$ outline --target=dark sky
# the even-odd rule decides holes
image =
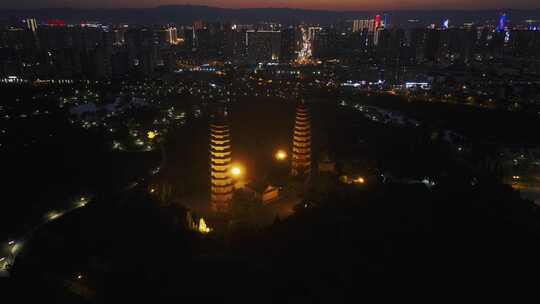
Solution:
[[[474,9],[503,8],[540,8],[540,0],[278,0],[274,1],[262,0],[154,0],[0,0],[0,8],[34,8],[57,7],[92,8],[115,8],[122,7],[126,8],[139,7],[153,7],[161,5],[176,4],[182,4],[205,5],[231,8],[264,7],[281,7],[338,10],[378,10],[401,9]]]

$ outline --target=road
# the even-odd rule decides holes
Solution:
[[[73,202],[69,208],[62,210],[52,210],[48,212],[43,216],[42,221],[24,235],[6,241],[0,244],[0,277],[8,277],[10,268],[14,263],[17,256],[23,248],[26,240],[30,238],[34,232],[41,228],[44,225],[56,220],[66,214],[83,207],[89,203],[89,198],[82,196]]]
[[[528,186],[524,184],[515,184],[511,186],[513,187],[513,188],[520,191],[520,194],[523,199],[527,199],[532,201],[536,204],[540,206],[540,187]]]
[[[20,253],[24,246],[26,240],[30,239],[34,232],[38,230],[43,226],[73,211],[86,206],[92,199],[86,196],[85,196],[81,196],[71,203],[68,208],[52,210],[46,213],[42,218],[41,222],[39,222],[29,231],[25,234],[18,237],[13,237],[13,238],[0,243],[0,277],[9,277],[9,269],[14,263],[18,254]],[[138,180],[131,183],[121,190],[123,191],[128,191],[138,186],[145,178],[139,178]],[[156,175],[160,170],[159,166],[149,172],[150,175]]]

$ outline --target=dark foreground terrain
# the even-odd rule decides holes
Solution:
[[[536,205],[520,199],[518,194],[509,187],[489,183],[473,185],[461,184],[451,177],[429,190],[422,185],[385,184],[364,189],[338,188],[319,204],[297,209],[295,215],[264,228],[247,227],[202,235],[187,229],[183,208],[158,208],[146,194],[137,192],[108,201],[96,201],[50,225],[35,235],[18,259],[2,295],[16,297],[20,302],[41,301],[52,303],[102,303],[144,301],[155,303],[175,301],[255,301],[264,303],[345,302],[348,297],[363,297],[384,289],[405,287],[409,294],[424,294],[424,289],[435,290],[451,287],[453,295],[470,290],[480,292],[483,286],[509,286],[538,272],[540,248],[540,210]],[[383,298],[391,294],[377,294]]]

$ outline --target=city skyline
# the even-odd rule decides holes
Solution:
[[[231,9],[268,8],[281,8],[338,11],[356,11],[383,10],[454,10],[512,9],[536,9],[540,7],[535,0],[518,0],[514,1],[504,0],[487,1],[483,0],[473,2],[462,0],[457,1],[447,0],[434,1],[420,0],[397,1],[393,0],[384,0],[375,2],[365,1],[342,0],[330,2],[319,0],[296,0],[271,2],[258,0],[253,1],[245,0],[208,0],[193,2],[194,1],[172,0],[121,0],[112,2],[103,0],[89,2],[76,0],[7,0],[0,4],[0,9],[27,9],[60,8],[101,9],[136,8],[152,8],[160,6],[177,5],[183,5],[206,6]]]

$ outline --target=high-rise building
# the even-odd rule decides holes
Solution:
[[[386,29],[390,28],[389,14],[385,13],[383,15],[383,22],[382,26],[386,28]]]
[[[207,27],[205,25],[202,20],[198,20],[193,23],[192,32],[192,44],[193,50],[195,50],[199,48],[199,42],[201,34]]]
[[[281,44],[281,31],[246,31],[246,40],[248,60],[254,62],[268,61],[273,60],[277,60],[280,58]]]
[[[423,52],[424,54],[424,58],[429,61],[434,62],[436,61],[440,43],[441,37],[441,31],[433,30],[426,30],[424,48]]]
[[[199,30],[204,28],[204,22],[201,20],[196,20],[195,22],[194,20],[193,26],[193,30]]]
[[[299,39],[298,38],[297,29],[294,27],[289,27],[281,30],[281,52],[280,60],[284,62],[289,62],[295,60],[297,56],[297,52],[299,48],[298,43]]]
[[[233,62],[237,62],[246,58],[246,34],[244,29],[238,29],[237,25],[232,25],[230,30],[226,29],[223,33],[223,41],[222,45],[223,53],[225,59]]]
[[[375,16],[375,23],[374,27],[375,25],[375,30],[381,27],[382,27],[382,20],[380,15],[379,14]]]
[[[128,53],[130,70],[135,73],[140,73],[143,75],[147,75],[153,73],[156,69],[158,58],[158,42],[152,30],[147,28],[130,28],[125,34],[125,42]]]
[[[166,27],[168,28],[164,28],[159,31],[159,44],[162,45],[174,45],[178,43],[178,35],[176,27]]]
[[[324,30],[326,31],[323,31],[317,35],[315,40],[310,44],[308,45],[311,47],[310,51],[310,55],[315,58],[323,58],[327,57],[330,52],[335,48],[335,44],[331,45],[330,39],[330,35],[329,30]]]
[[[308,30],[308,39],[311,43],[312,42],[316,39],[316,35],[323,30],[322,29],[321,27],[309,27]]]
[[[418,64],[424,61],[425,52],[426,32],[428,30],[421,28],[416,28],[408,30],[410,38],[409,44],[413,53],[413,57],[412,61]]]
[[[293,138],[291,173],[292,176],[301,176],[308,177],[311,172],[311,137],[310,114],[303,101],[298,106],[296,110]]]
[[[441,24],[442,29],[448,29],[450,26],[450,21],[449,19],[445,19],[444,21],[443,19],[442,26]]]
[[[373,44],[376,46],[378,46],[382,39],[383,33],[385,32],[384,28],[380,27],[378,29],[377,27],[374,33]]]
[[[24,20],[24,22],[27,28],[34,33],[36,32],[37,28],[37,22],[35,18],[28,18]]]
[[[364,32],[362,31],[373,32],[375,29],[375,20],[373,19],[362,19],[358,20],[353,20],[352,23],[352,32]]]
[[[114,28],[112,32],[113,34],[114,39],[113,44],[116,46],[123,46],[125,43],[125,35],[128,28],[127,26],[124,26],[120,27]]]
[[[505,31],[507,24],[507,15],[504,13],[502,13],[499,18],[498,23],[496,27],[496,31],[500,33],[501,32]]]
[[[230,171],[231,169],[231,143],[229,127],[226,121],[225,115],[219,113],[210,126],[210,156],[211,190],[211,206],[214,211],[219,212],[226,212],[229,210],[233,195],[233,183]]]

